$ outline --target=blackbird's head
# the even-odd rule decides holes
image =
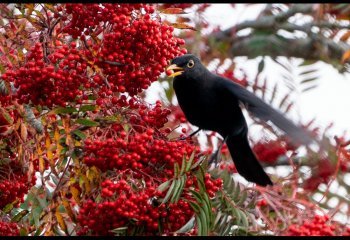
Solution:
[[[167,71],[172,71],[172,73],[168,76],[171,77],[181,76],[180,75],[187,77],[185,76],[195,75],[196,73],[201,71],[204,67],[199,59],[199,58],[192,54],[186,54],[179,57],[174,58],[171,62],[171,64],[167,69]]]

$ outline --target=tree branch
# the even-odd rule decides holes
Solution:
[[[300,5],[299,3],[291,6],[288,10],[282,13],[274,15],[262,15],[256,20],[251,20],[240,23],[223,31],[212,33],[209,37],[209,42],[214,43],[212,47],[214,50],[216,46],[221,47],[221,52],[228,53],[229,57],[246,56],[249,58],[254,58],[260,56],[268,56],[275,57],[280,56],[302,58],[315,61],[320,60],[331,64],[340,70],[344,70],[344,66],[340,64],[344,53],[350,49],[350,45],[344,42],[336,42],[333,40],[325,37],[321,34],[312,31],[315,26],[320,29],[350,29],[350,24],[341,24],[337,22],[319,21],[308,22],[300,25],[286,21],[297,13],[307,14],[313,12],[313,4],[308,4]],[[290,32],[301,31],[308,35],[303,38],[288,38],[279,34],[277,30],[285,30]],[[237,32],[245,29],[262,30],[259,32],[254,32],[245,36],[236,36]],[[214,44],[220,42],[220,44]]]

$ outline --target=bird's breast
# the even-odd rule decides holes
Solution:
[[[177,79],[173,85],[179,104],[189,122],[203,129],[217,131],[222,130],[223,126],[233,126],[235,121],[240,121],[241,111],[237,103],[233,101],[227,101],[224,96],[217,91],[213,86],[201,84],[197,82],[187,81],[181,81],[184,79]]]

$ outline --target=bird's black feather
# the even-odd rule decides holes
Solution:
[[[276,110],[247,90],[239,85],[227,79],[211,73],[205,68],[197,57],[191,54],[187,54],[173,59],[172,63],[184,69],[182,74],[175,77],[173,84],[176,95],[180,106],[189,122],[197,126],[201,129],[215,131],[219,133],[227,142],[228,147],[238,172],[249,181],[251,181],[263,186],[272,185],[271,181],[259,163],[249,144],[247,137],[248,127],[241,109],[238,103],[242,102],[247,106],[247,110],[257,117],[264,121],[270,121],[282,130],[286,132],[295,142],[306,144],[311,142],[310,136],[302,129],[298,127]],[[195,66],[187,65],[191,59]]]

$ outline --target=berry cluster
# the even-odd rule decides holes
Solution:
[[[110,32],[105,34],[103,43],[96,45],[91,44],[91,48],[97,51],[97,57],[101,60],[98,65],[102,70],[104,74],[109,76],[107,81],[110,83],[112,91],[125,92],[129,92],[132,96],[148,88],[151,83],[157,80],[160,74],[169,63],[170,60],[179,55],[186,53],[185,49],[180,50],[179,46],[184,44],[184,40],[172,37],[173,27],[162,24],[159,20],[153,19],[148,13],[131,22],[122,28],[118,26],[114,26]],[[85,54],[90,58],[95,58],[89,51]]]
[[[80,36],[80,39],[85,40],[88,35],[98,35],[103,32],[103,41],[99,43],[94,42],[90,39],[85,42],[90,48],[83,53],[90,61],[95,63],[101,68],[109,83],[109,91],[116,92],[129,92],[132,96],[149,87],[152,82],[156,80],[167,65],[169,60],[181,54],[186,53],[185,49],[180,50],[179,46],[185,44],[183,39],[173,37],[173,27],[165,25],[159,21],[156,17],[152,17],[155,10],[153,6],[139,4],[67,4],[65,12],[71,15],[71,22],[62,30],[76,37]],[[103,78],[97,75],[95,81],[98,83],[103,83]],[[108,30],[105,29],[108,22]]]
[[[0,236],[19,236],[19,228],[17,223],[12,222],[8,222],[0,221]]]
[[[285,148],[285,143],[278,140],[274,141],[261,141],[255,144],[253,148],[253,150],[257,156],[258,159],[263,162],[270,163],[274,163],[280,156],[284,155],[287,151],[286,146]]]
[[[285,235],[290,236],[335,236],[340,234],[336,232],[344,232],[340,235],[345,235],[349,234],[349,228],[344,231],[341,231],[336,224],[331,224],[333,223],[327,222],[330,218],[326,215],[323,216],[317,215],[313,218],[312,222],[308,222],[304,221],[302,225],[299,226],[294,224],[290,225]]]
[[[186,123],[187,121],[187,120],[182,110],[179,106],[172,105],[170,108],[171,112],[171,114],[172,122],[181,123]]]
[[[113,4],[109,3],[101,4],[95,3],[97,4],[68,4],[57,6],[58,16],[63,15],[69,24],[64,27],[62,31],[68,33],[74,38],[82,37],[82,36],[90,34],[96,30],[96,28],[106,23],[110,23],[114,24],[119,27],[129,24],[131,17],[131,13],[135,10],[139,10],[143,7],[146,12],[150,13],[154,13],[154,8],[143,4]],[[69,16],[67,20],[67,15]]]
[[[34,104],[39,105],[44,105],[48,106],[57,105],[65,106],[67,102],[74,101],[76,97],[82,95],[82,91],[79,89],[81,85],[87,82],[87,78],[84,75],[87,65],[83,60],[80,53],[76,48],[76,44],[73,43],[69,46],[66,45],[57,49],[51,54],[47,56],[48,62],[44,60],[43,47],[41,43],[36,43],[27,56],[27,61],[22,67],[13,69],[6,72],[2,77],[5,80],[9,82],[13,82],[15,87],[18,88],[16,94],[19,103],[29,103],[30,101]],[[59,68],[56,67],[57,64]]]
[[[159,186],[154,179],[143,178],[143,181],[133,181],[134,186],[130,185],[130,180],[120,179],[118,181],[106,180],[101,184],[101,202],[97,203],[91,200],[85,201],[81,206],[78,217],[78,221],[80,228],[79,235],[93,234],[100,235],[112,235],[111,229],[123,227],[128,227],[128,231],[132,231],[136,226],[144,226],[143,232],[137,234],[148,235],[153,235],[159,232],[160,226],[163,230],[163,234],[170,235],[175,231],[181,228],[192,217],[194,213],[188,202],[181,199],[176,203],[160,204],[160,199],[165,197],[166,192],[160,192],[155,189]],[[207,191],[210,197],[216,196],[214,195],[223,185],[222,179],[213,180],[207,172],[204,181]],[[185,184],[185,188],[194,187],[198,190],[197,184],[190,176]]]
[[[164,205],[159,203],[155,196],[162,194],[157,192],[151,181],[147,181],[145,186],[138,186],[138,191],[134,190],[124,179],[114,182],[108,179],[101,184],[102,188],[101,194],[102,202],[96,203],[90,200],[86,201],[80,209],[78,219],[81,230],[77,233],[80,235],[85,235],[89,233],[100,235],[113,235],[110,230],[120,227],[128,227],[128,231],[132,231],[136,226],[144,226],[142,235],[153,235],[157,233],[161,224],[165,232],[171,232],[175,231],[185,224],[193,216],[193,211],[188,203],[182,200],[175,204]]]
[[[27,193],[29,188],[35,183],[36,179],[34,174],[33,177],[28,183],[28,174],[22,172],[22,169],[17,161],[12,161],[8,164],[4,165],[0,165],[0,170],[2,174],[0,180],[0,210],[8,204],[14,202],[15,200],[19,200],[16,206],[18,206],[23,199],[24,195]],[[8,173],[8,177],[6,174],[3,173]]]
[[[131,98],[128,104],[128,106],[137,108],[137,115],[131,115],[129,119],[130,123],[134,125],[135,129],[140,131],[139,127],[136,126],[146,126],[158,129],[162,128],[168,121],[168,116],[171,112],[171,110],[164,108],[162,108],[162,103],[159,101],[157,101],[154,107],[149,107],[144,104],[138,104],[136,105],[132,98]]]
[[[304,182],[304,188],[307,190],[316,190],[321,183],[328,183],[328,182],[330,178],[335,172],[335,167],[331,162],[329,159],[322,159],[320,160],[319,160],[317,169],[313,172],[313,175]]]
[[[104,171],[111,169],[125,170],[126,169],[144,169],[142,170],[151,173],[158,168],[162,167],[165,169],[161,172],[172,177],[174,163],[176,162],[180,165],[184,155],[190,156],[193,151],[198,150],[196,147],[184,141],[170,141],[159,139],[152,128],[142,133],[127,133],[122,130],[116,138],[90,140],[86,140],[84,150],[84,162],[88,165],[97,167]]]
[[[237,170],[233,162],[229,162],[231,163],[221,163],[220,165],[220,169],[222,170],[226,170],[230,173],[237,173]]]
[[[75,102],[80,103],[87,98],[87,90],[91,90],[101,98],[111,95],[116,92],[122,93],[127,92],[131,95],[135,95],[145,89],[158,78],[168,64],[169,60],[186,52],[186,49],[180,49],[180,45],[184,45],[184,40],[173,36],[173,27],[164,24],[152,13],[156,10],[151,6],[140,4],[67,4],[66,7],[58,5],[56,16],[68,14],[71,19],[65,19],[68,25],[62,24],[62,31],[70,34],[74,37],[80,36],[81,41],[75,41],[63,46],[60,40],[45,45],[38,43],[26,53],[26,62],[20,67],[12,66],[1,78],[8,82],[13,82],[17,89],[16,94],[19,104],[31,102],[36,105],[42,105],[50,107],[54,105],[66,106],[68,102]],[[101,41],[95,41],[91,36],[101,34]],[[87,69],[94,69],[93,74]],[[9,95],[4,101],[8,101]],[[91,37],[85,39],[87,35]],[[104,26],[108,23],[108,27]]]

